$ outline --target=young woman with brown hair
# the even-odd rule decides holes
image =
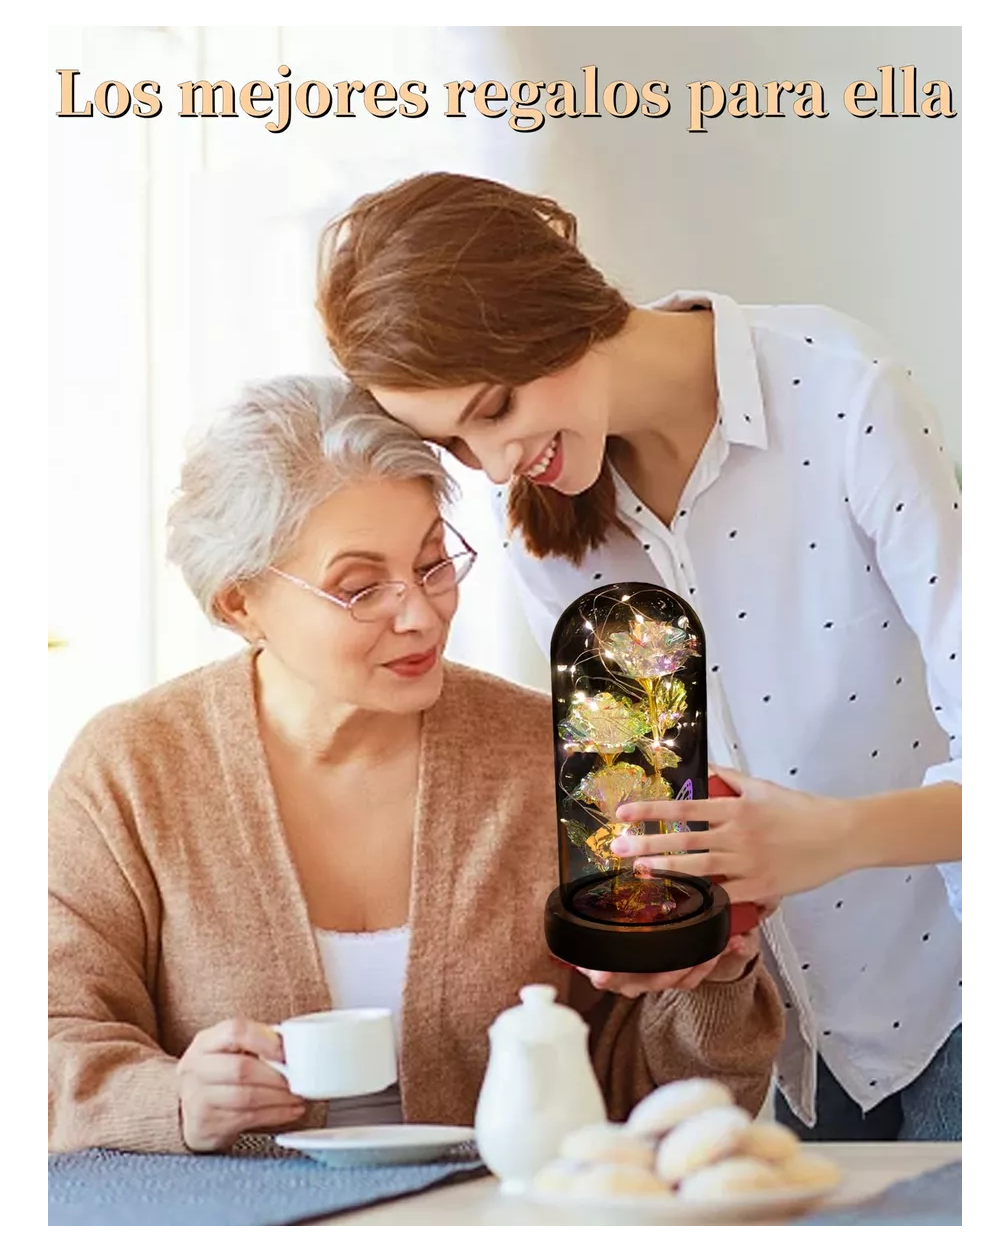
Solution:
[[[871,330],[823,306],[743,307],[718,293],[677,293],[646,307],[631,304],[577,249],[575,218],[551,200],[466,175],[422,175],[360,199],[325,231],[318,298],[330,346],[343,369],[391,414],[488,476],[532,628],[545,648],[557,617],[576,596],[610,581],[648,581],[672,588],[695,607],[707,633],[710,754],[738,798],[626,808],[622,816],[709,821],[694,843],[712,851],[674,859],[678,869],[725,875],[732,896],[755,900],[793,893],[763,927],[792,1016],[779,1071],[781,1118],[822,1138],[959,1138],[960,1035],[960,846],[960,589],[959,492],[928,403]],[[650,837],[624,838],[625,854],[647,854]]]

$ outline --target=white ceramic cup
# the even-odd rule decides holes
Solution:
[[[389,1010],[381,1008],[350,1008],[313,1013],[292,1018],[272,1027],[282,1036],[285,1062],[266,1061],[286,1078],[292,1093],[309,1100],[326,1100],[381,1092],[397,1081],[397,1060],[392,1016]]]

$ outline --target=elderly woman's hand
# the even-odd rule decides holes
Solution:
[[[178,1063],[180,1108],[183,1140],[189,1149],[200,1152],[227,1149],[241,1133],[251,1130],[278,1128],[295,1122],[305,1114],[306,1102],[290,1092],[285,1078],[262,1059],[283,1060],[282,1039],[269,1026],[243,1019],[229,1019],[198,1033]]]
[[[611,991],[629,998],[635,998],[648,993],[657,993],[672,989],[688,991],[694,990],[703,982],[729,982],[739,978],[759,952],[758,933],[754,931],[742,935],[731,937],[724,951],[715,958],[692,968],[661,973],[614,973],[577,968],[598,990]]]
[[[636,803],[620,806],[617,815],[619,821],[708,822],[709,831],[668,835],[621,835],[612,845],[612,851],[623,857],[646,857],[649,868],[658,870],[665,865],[684,874],[718,879],[731,900],[762,903],[824,884],[850,870],[849,855],[853,850],[851,802],[803,793],[729,770],[709,768],[738,795],[707,800]],[[683,849],[703,849],[709,852],[676,854],[658,862],[653,856],[666,853],[669,841]]]

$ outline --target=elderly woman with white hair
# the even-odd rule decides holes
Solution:
[[[170,552],[207,615],[244,638],[246,649],[99,714],[80,734],[53,783],[50,804],[50,1147],[170,1151],[227,1149],[245,1132],[283,1130],[323,1121],[325,1104],[306,1104],[268,1062],[283,1053],[272,1025],[296,1014],[342,1006],[390,1006],[398,1022],[399,1084],[368,1102],[372,1119],[470,1124],[487,1057],[487,1027],[525,983],[548,983],[590,1023],[592,1060],[613,1119],[665,1080],[696,1075],[720,1078],[752,1112],[763,1102],[781,1035],[781,1006],[752,941],[743,940],[701,969],[650,977],[585,976],[556,962],[545,947],[541,918],[555,860],[550,704],[545,696],[444,660],[445,641],[474,552],[441,515],[452,486],[426,444],[334,379],[284,378],[254,386],[193,446],[170,519]],[[357,1122],[368,1099],[333,1105],[329,1123]]]

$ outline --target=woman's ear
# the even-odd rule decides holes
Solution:
[[[214,602],[217,614],[226,625],[240,635],[252,645],[262,642],[264,637],[260,626],[248,606],[247,591],[244,583],[233,583],[218,594]]]

